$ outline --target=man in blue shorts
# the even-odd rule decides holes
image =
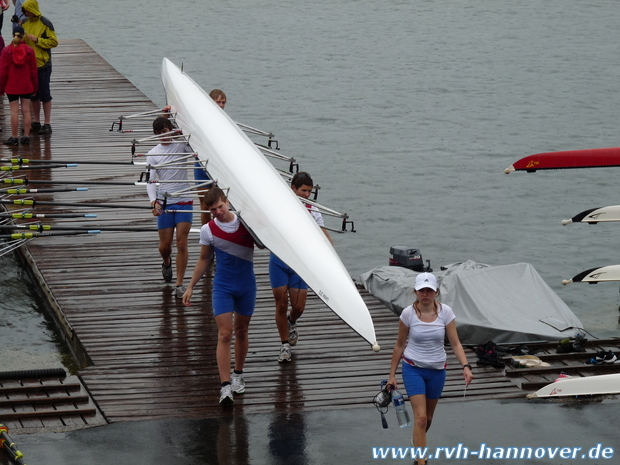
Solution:
[[[233,394],[241,394],[245,392],[243,369],[249,346],[248,334],[249,324],[254,311],[257,289],[253,266],[254,240],[235,214],[229,210],[229,204],[223,191],[218,187],[212,187],[203,197],[213,219],[202,226],[200,235],[201,253],[186,291],[183,297],[183,303],[187,306],[191,305],[191,298],[194,287],[210,266],[213,250],[217,260],[217,266],[213,280],[212,303],[213,314],[218,330],[218,338],[216,356],[221,385],[220,390],[220,404],[225,405],[233,404]],[[235,349],[234,372],[230,375],[231,359],[231,350],[230,345],[233,333],[235,338]]]
[[[278,359],[279,363],[291,362],[291,346],[295,346],[298,340],[297,321],[301,316],[305,308],[308,286],[289,266],[272,253],[270,257],[269,268],[270,282],[274,296],[276,307],[276,323],[281,342],[280,353]],[[297,196],[307,200],[310,196],[313,188],[313,180],[307,172],[298,172],[292,177],[291,187]],[[306,204],[307,209],[317,223],[322,229],[329,241],[334,244],[328,232],[324,227],[324,221],[320,212],[313,206]],[[288,315],[289,299],[292,309]]]
[[[181,299],[186,289],[183,283],[188,261],[188,235],[191,228],[192,220],[193,199],[187,194],[182,193],[177,196],[168,196],[191,187],[187,182],[187,168],[181,165],[185,163],[185,159],[178,154],[191,153],[191,148],[184,142],[175,142],[165,139],[147,153],[147,163],[158,168],[150,168],[150,181],[159,180],[159,187],[153,183],[147,184],[147,191],[150,200],[153,215],[157,217],[159,240],[159,251],[163,260],[162,267],[162,276],[166,282],[171,282],[173,277],[171,256],[173,239],[176,230],[176,246],[177,250],[176,261],[176,287],[174,292],[176,297]],[[156,135],[163,134],[175,130],[172,124],[166,117],[157,117],[153,123],[153,130]],[[167,214],[163,208],[164,199],[166,199],[166,210],[175,210]],[[175,169],[175,162],[179,163]]]

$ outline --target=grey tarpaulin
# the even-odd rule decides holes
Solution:
[[[504,342],[520,342],[544,340],[554,341],[573,336],[583,327],[581,322],[563,301],[542,279],[532,265],[525,263],[497,266],[492,266],[469,261],[442,267],[442,271],[434,272],[440,284],[440,300],[454,309],[459,336],[463,343],[476,344],[492,340],[497,343]],[[359,278],[366,288],[397,315],[415,300],[413,285],[418,272],[395,266],[381,266],[362,274]]]

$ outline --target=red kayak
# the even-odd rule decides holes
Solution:
[[[538,170],[561,169],[593,168],[600,167],[611,167],[620,166],[620,147],[614,147],[610,148],[604,148],[580,150],[565,151],[541,153],[527,156],[519,160],[503,171],[507,174],[514,171],[521,171],[534,172]]]

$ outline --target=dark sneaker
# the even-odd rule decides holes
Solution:
[[[31,126],[31,130],[35,132],[36,133],[38,133],[41,128],[41,126],[40,122],[32,122]]]
[[[20,143],[23,145],[29,145],[30,143],[30,138],[25,136],[20,138]]]
[[[617,357],[613,352],[609,351],[605,356],[603,361],[606,363],[612,363],[616,362],[617,358]]]
[[[169,266],[162,263],[162,275],[165,281],[167,282],[171,282],[172,280],[173,275],[172,268],[172,261]]]
[[[43,135],[50,134],[52,133],[52,129],[50,124],[44,124],[38,132],[38,133]]]
[[[17,138],[13,137],[10,137],[2,143],[8,146],[17,146],[19,145],[19,141]]]

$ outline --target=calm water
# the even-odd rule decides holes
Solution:
[[[589,208],[619,203],[616,169],[503,174],[503,169],[529,153],[618,145],[618,31],[620,5],[614,1],[561,0],[535,1],[312,1],[248,1],[206,2],[197,0],[109,2],[42,0],[42,12],[54,22],[60,39],[82,38],[157,104],[165,104],[158,72],[164,55],[183,67],[204,89],[223,88],[229,96],[227,110],[235,120],[276,133],[284,153],[296,157],[322,187],[320,201],[353,217],[358,233],[335,237],[338,252],[353,276],[386,262],[390,245],[418,246],[434,266],[470,259],[495,265],[525,261],[533,264],[547,283],[566,301],[593,334],[600,336],[617,335],[620,297],[617,284],[561,286],[561,281],[591,267],[620,263],[617,246],[620,224],[562,226],[560,221]],[[38,316],[28,295],[15,291],[3,281],[0,336],[10,352],[30,350],[39,339],[51,340],[41,321],[24,322]],[[31,327],[24,337],[15,336],[11,313],[17,306],[30,316],[20,319],[20,326]],[[20,275],[12,262],[2,262],[7,277]]]

